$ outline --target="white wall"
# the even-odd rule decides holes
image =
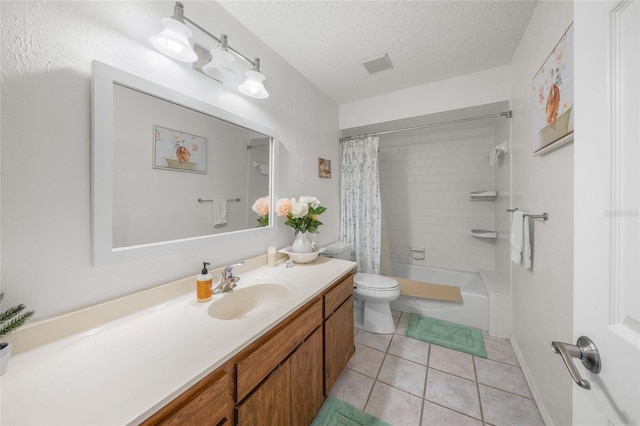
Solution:
[[[484,71],[427,84],[345,104],[340,105],[340,128],[345,129],[412,117],[420,116],[499,102],[509,99],[509,91],[510,71],[509,66],[502,66]]]
[[[271,95],[268,100],[254,100],[228,90],[184,64],[178,63],[155,51],[148,42],[148,37],[161,31],[160,18],[172,15],[174,2],[83,2],[4,2],[0,4],[2,37],[2,130],[2,212],[2,248],[1,283],[8,304],[22,302],[35,311],[38,318],[49,317],[197,273],[203,260],[219,265],[265,252],[268,245],[285,246],[293,240],[293,231],[283,226],[257,233],[244,233],[199,250],[137,262],[98,268],[91,267],[90,204],[90,101],[91,61],[96,59],[214,105],[278,131],[280,136],[279,196],[315,195],[327,206],[318,240],[322,244],[337,239],[339,224],[339,179],[320,179],[317,175],[317,156],[338,162],[338,107],[214,2],[185,1],[185,14],[215,34],[227,33],[233,47],[250,56],[259,56],[267,79],[265,84]]]
[[[513,206],[534,213],[549,212],[549,222],[532,221],[533,237],[533,268],[530,272],[512,263],[513,341],[519,353],[523,368],[533,382],[532,390],[547,424],[567,425],[572,423],[571,408],[573,382],[568,379],[566,369],[558,356],[550,350],[551,340],[572,341],[573,223],[573,144],[566,145],[541,157],[533,156],[533,143],[531,95],[531,80],[573,20],[572,1],[539,2],[512,62],[512,128]]]
[[[473,237],[470,233],[471,229],[494,229],[494,203],[490,201],[470,201],[470,191],[494,190],[494,170],[489,166],[488,155],[494,145],[493,126],[477,127],[461,130],[418,131],[381,136],[379,159],[381,197],[384,211],[392,262],[408,263],[472,271],[494,268],[495,241]],[[411,258],[411,248],[425,249],[425,260],[418,260]]]

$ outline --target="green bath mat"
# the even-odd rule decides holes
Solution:
[[[328,396],[318,413],[311,424],[311,426],[387,426],[391,425],[369,414],[364,412],[349,404],[340,400]]]
[[[416,314],[410,314],[408,325],[405,332],[406,336],[427,342],[487,359],[487,356],[482,331],[476,328],[460,325],[445,321],[420,316]]]

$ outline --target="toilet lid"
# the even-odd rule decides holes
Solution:
[[[356,287],[365,289],[376,290],[392,290],[398,288],[398,282],[388,277],[383,276],[375,274],[367,273],[357,273],[354,278],[354,280]]]

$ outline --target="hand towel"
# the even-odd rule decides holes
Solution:
[[[531,269],[531,254],[530,235],[529,218],[525,216],[523,226],[523,239],[522,262],[522,266],[527,269]]]
[[[213,222],[214,226],[219,226],[227,224],[227,199],[214,199],[212,208]]]
[[[512,219],[511,234],[510,238],[511,248],[511,253],[510,257],[513,262],[519,264],[521,263],[522,254],[524,243],[524,212],[517,210],[513,212]]]

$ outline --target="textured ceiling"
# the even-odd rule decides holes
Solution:
[[[342,0],[328,1],[301,0],[297,1],[219,1],[224,8],[333,100],[341,104],[423,84],[509,64],[538,1],[511,0],[507,1],[426,1],[346,1]],[[394,69],[370,75],[362,63],[367,59],[386,52],[390,55]],[[263,64],[263,72],[268,76],[268,64]]]

